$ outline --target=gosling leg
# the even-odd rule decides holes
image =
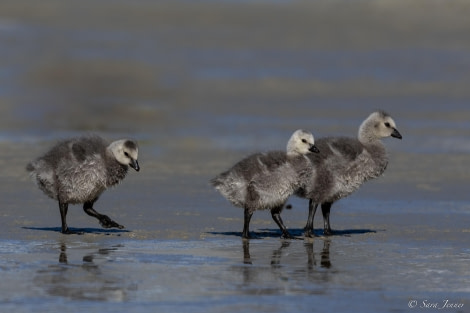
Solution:
[[[64,203],[60,201],[59,202],[59,206],[61,218],[61,232],[64,234],[70,234],[72,233],[68,228],[66,221],[66,217],[68,210],[68,203]]]
[[[253,213],[254,212],[245,207],[244,214],[244,225],[243,229],[242,236],[244,239],[249,239],[251,238],[249,232],[249,226]]]
[[[281,238],[286,239],[294,239],[294,238],[288,231],[284,224],[280,215],[281,210],[282,212],[283,205],[279,206],[279,207],[271,209],[271,214],[273,219],[276,223],[282,232]]]
[[[330,211],[332,203],[326,202],[321,205],[324,222],[324,235],[327,236],[333,235],[333,232],[330,226],[330,218],[329,220],[330,215]]]
[[[304,229],[305,230],[304,235],[306,237],[314,237],[314,216],[316,212],[318,205],[316,202],[315,204],[311,198],[309,201],[309,211],[307,223]]]
[[[103,228],[117,228],[122,229],[125,227],[124,226],[117,223],[107,216],[99,213],[93,209],[93,205],[96,200],[85,202],[83,208],[86,214],[87,214],[98,219],[100,224]]]

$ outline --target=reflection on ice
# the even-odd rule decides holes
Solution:
[[[255,292],[258,294],[282,294],[286,293],[301,294],[320,294],[324,292],[322,288],[331,280],[331,276],[337,272],[334,268],[330,259],[330,248],[331,240],[327,238],[323,240],[308,240],[303,243],[304,249],[304,253],[299,253],[299,247],[298,242],[286,241],[281,241],[280,246],[271,251],[269,260],[264,255],[258,256],[259,252],[255,250],[253,258],[250,252],[250,241],[243,239],[243,262],[246,266],[234,266],[235,271],[240,271],[243,277],[240,292],[248,294]],[[323,242],[321,250],[315,249],[315,243]],[[266,248],[261,251],[265,253]]]
[[[51,296],[64,297],[73,300],[107,301],[120,302],[128,300],[128,291],[137,289],[135,285],[127,282],[125,274],[104,269],[107,256],[117,250],[119,246],[108,248],[101,248],[95,251],[86,253],[83,257],[81,262],[70,260],[67,253],[67,244],[61,242],[58,263],[38,270],[34,279],[35,285],[39,286],[43,289]]]

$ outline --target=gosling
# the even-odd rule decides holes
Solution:
[[[381,139],[389,136],[402,139],[401,135],[397,129],[394,120],[386,113],[382,111],[373,112],[360,126],[357,139],[345,137],[330,137],[318,139],[316,144],[320,150],[320,154],[312,154],[308,156],[311,162],[311,172],[305,176],[306,180],[301,183],[301,187],[294,193],[298,196],[309,199],[309,213],[305,230],[305,237],[313,237],[313,229],[314,217],[318,204],[321,204],[324,223],[324,236],[332,235],[330,224],[330,209],[334,202],[349,195],[358,189],[364,182],[382,175],[388,164],[388,159],[385,148]]]
[[[211,184],[229,201],[235,206],[244,208],[244,224],[242,238],[251,238],[249,232],[249,224],[254,211],[259,210],[270,209],[272,217],[282,232],[282,238],[293,238],[288,231],[281,218],[280,214],[286,201],[295,191],[299,186],[300,176],[308,172],[309,160],[304,156],[310,152],[319,152],[314,143],[314,138],[311,133],[303,130],[296,130],[287,143],[287,153],[282,151],[272,151],[264,153],[257,153],[249,156],[237,163],[231,168],[212,179]]]
[[[82,204],[85,213],[98,219],[103,228],[125,228],[105,215],[99,213],[93,209],[93,205],[97,200],[104,190],[119,183],[126,176],[129,166],[137,171],[141,170],[138,163],[138,147],[136,142],[128,139],[119,140],[109,143],[99,136],[93,135],[66,140],[58,143],[44,155],[29,163],[26,168],[35,183],[49,197],[58,201],[61,219],[61,230],[64,235],[74,233],[67,226],[66,217],[69,204]]]

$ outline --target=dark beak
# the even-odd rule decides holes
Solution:
[[[137,171],[141,170],[140,169],[139,165],[137,160],[135,160],[131,159],[131,163],[128,165]]]
[[[396,128],[394,128],[392,133],[391,136],[395,138],[402,139],[402,135],[400,134]]]
[[[310,152],[318,153],[321,151],[314,145],[312,145],[309,149]]]

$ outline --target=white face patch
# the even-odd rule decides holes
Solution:
[[[127,140],[119,140],[111,143],[109,147],[108,147],[117,161],[121,164],[126,165],[132,164],[132,162],[138,160],[138,150],[137,146],[134,142]]]
[[[358,137],[361,142],[370,142],[379,139],[391,136],[395,131],[396,125],[393,119],[389,116],[384,114],[385,113],[374,112],[360,125]]]
[[[302,130],[298,130],[293,133],[293,134],[289,140],[287,146],[287,153],[290,154],[306,154],[310,152],[310,148],[314,145],[314,139],[313,135],[309,132]]]
[[[388,137],[394,132],[396,125],[394,121],[391,117],[388,116],[383,119],[383,122],[381,122],[380,133],[380,137]]]

